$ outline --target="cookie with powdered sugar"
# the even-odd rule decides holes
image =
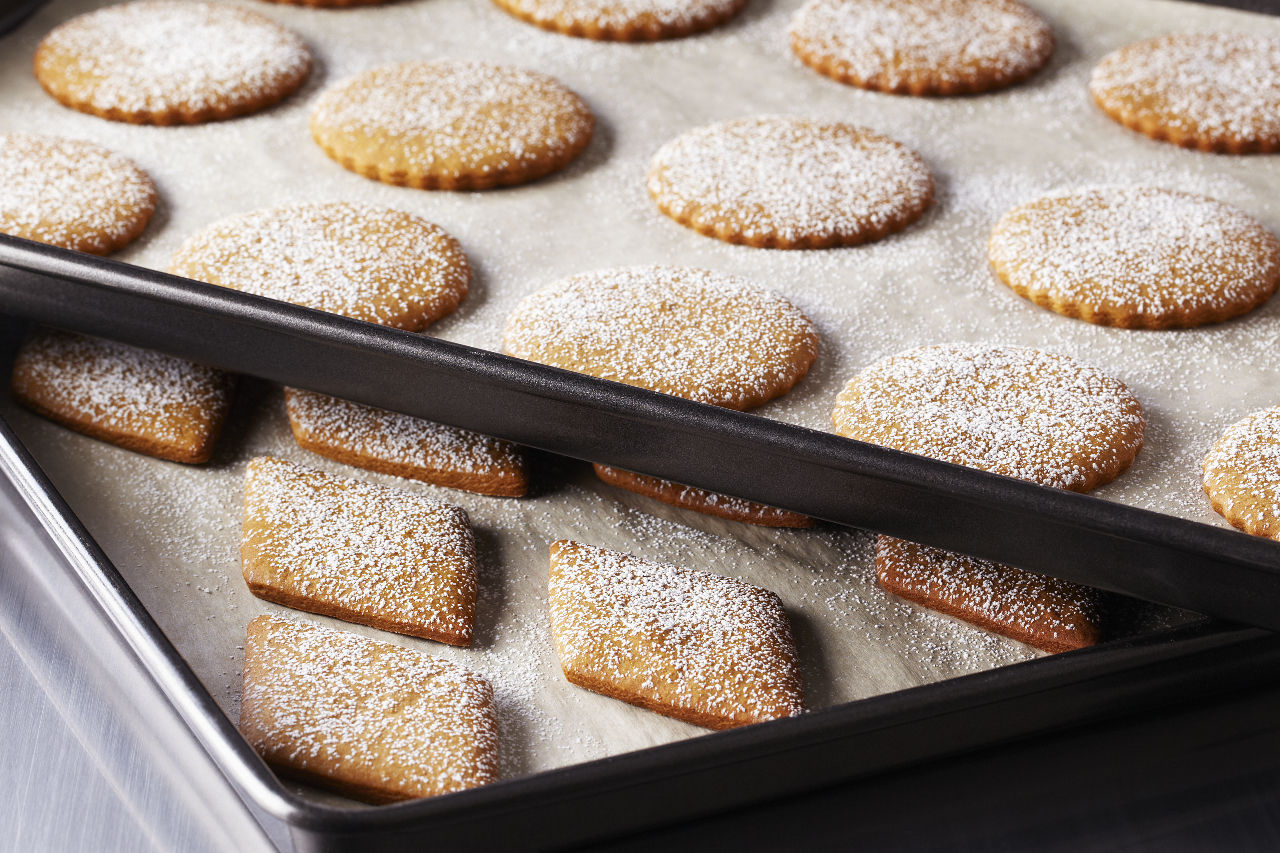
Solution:
[[[1120,381],[1063,356],[1020,347],[989,347],[974,343],[921,347],[879,361],[850,381],[839,396],[833,416],[836,432],[850,438],[1050,486],[1083,492],[1110,481],[1127,469],[1142,446],[1145,423],[1140,404]],[[1056,579],[905,543],[896,545],[881,539],[886,554],[880,578],[889,592],[1046,650],[1062,650],[1071,623],[1070,642],[1082,644],[1099,636],[1098,612],[1088,594]],[[1002,597],[998,606],[992,601],[997,589]]]
[[[18,133],[0,134],[0,233],[102,256],[121,249],[140,235],[153,214],[158,196],[152,179],[133,162],[92,142]]]
[[[1280,406],[1254,413],[1230,427],[1213,447],[1202,463],[1203,486],[1215,510],[1234,526],[1251,534],[1280,540]]]
[[[241,556],[244,577],[252,594],[283,605],[386,630],[460,646],[471,644],[477,591],[476,547],[465,510],[414,493],[339,477],[269,457],[257,457],[247,467]]]
[[[516,17],[549,31],[597,40],[631,42],[650,41],[681,37],[708,30],[729,20],[745,7],[747,0],[493,0],[502,8]]]
[[[652,159],[647,178],[648,190],[664,214],[700,233],[732,243],[776,249],[811,249],[853,245],[875,240],[905,228],[921,216],[933,199],[933,181],[929,168],[915,152],[889,138],[851,124],[790,116],[767,116],[731,120],[697,128],[665,144]]]
[[[482,675],[463,666],[409,649],[325,627],[262,615],[248,623],[239,728],[249,743],[278,773],[374,804],[443,794],[487,784],[498,779],[499,738],[492,687]]]
[[[566,679],[577,686],[700,726],[724,729],[803,713],[804,707],[801,680],[790,625],[781,601],[776,594],[724,576],[651,562],[622,553],[566,540],[552,543],[549,596],[552,636]]]
[[[1095,68],[1088,87],[1096,103],[1115,121],[1152,138],[1203,151],[1238,154],[1280,151],[1280,37],[1258,33],[1178,33],[1129,44],[1106,56]]]
[[[504,335],[505,350],[516,357],[740,411],[755,407],[788,391],[805,375],[817,354],[817,335],[812,323],[784,297],[739,277],[692,268],[632,267],[576,275],[526,297],[509,318]],[[604,467],[605,481],[677,506],[702,511],[732,503],[736,520],[775,525],[780,511],[760,504],[727,498],[655,478],[632,475]]]
[[[474,190],[529,182],[564,167],[586,148],[594,129],[594,115],[578,96],[549,75],[520,68],[473,61],[443,60],[409,62],[373,68],[335,85],[321,95],[311,117],[311,133],[324,152],[349,170],[386,183],[425,189]]]
[[[405,415],[290,387],[285,392],[287,412],[295,439],[304,449],[355,467],[487,495],[519,497],[528,491],[529,482],[526,459],[520,447],[507,441]]]
[[[771,527],[806,528],[814,526],[816,522],[808,516],[676,483],[607,466],[596,464],[594,469],[598,477],[606,483],[659,500],[666,503],[723,519]]]
[[[139,0],[81,15],[52,30],[38,46],[34,61],[36,78],[49,94],[68,107],[115,121],[162,125],[187,124],[226,119],[260,110],[296,91],[311,68],[311,52],[298,34],[255,12],[232,5],[171,0]]]
[[[336,314],[416,332],[454,310],[467,295],[471,270],[460,244],[440,227],[411,214],[364,203],[330,202],[287,205],[235,215],[209,225],[185,241],[171,259],[170,273]]]
[[[788,29],[793,50],[802,61],[822,74],[843,83],[889,93],[934,96],[968,95],[994,90],[1023,81],[1041,69],[1050,60],[1056,44],[1051,27],[1038,13],[1016,0],[810,0],[794,16]]]
[[[14,400],[40,415],[89,436],[138,452],[177,462],[200,463],[209,460],[231,404],[234,378],[220,371],[161,353],[81,335],[52,330],[39,332],[23,344],[15,358],[11,384]]]
[[[928,608],[1051,653],[1060,653],[1096,644],[1102,638],[1102,593],[1095,589],[1059,579],[886,536],[878,536],[875,561],[878,579],[887,591]]]
[[[1197,326],[1222,321],[1247,312],[1269,299],[1280,284],[1280,240],[1254,218],[1234,207],[1205,197],[1148,186],[1086,188],[1054,193],[1010,210],[997,224],[988,242],[988,258],[1001,280],[1020,295],[1046,308],[1099,325],[1154,329]]]

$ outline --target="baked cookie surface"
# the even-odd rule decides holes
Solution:
[[[374,804],[437,795],[490,783],[498,777],[498,733],[492,688],[482,676],[466,667],[398,646],[315,625],[261,615],[248,624],[245,646],[245,668],[239,727],[253,748],[279,772]]]
[[[787,116],[766,116],[731,120],[697,128],[665,144],[652,159],[647,178],[648,191],[665,214],[700,233],[733,243],[780,249],[829,248],[875,240],[906,227],[920,217],[933,198],[933,181],[929,168],[916,153],[892,139],[851,124]]]
[[[801,514],[729,496],[607,466],[596,464],[594,469],[598,477],[606,483],[679,507],[728,520],[770,527],[806,528],[816,525],[814,520]]]
[[[1028,78],[1048,62],[1056,45],[1052,30],[1039,14],[1016,0],[811,0],[794,15],[789,30],[792,48],[802,61],[822,74],[843,83],[895,94],[950,96],[979,93],[1008,86]]]
[[[211,225],[189,238],[174,255],[168,270],[174,274],[299,305],[415,332],[453,311],[467,294],[471,268],[458,242],[439,227],[411,214],[361,203],[333,202],[289,205],[232,216]]]
[[[563,168],[589,144],[594,127],[594,116],[583,101],[558,81],[539,72],[481,62],[444,60],[409,62],[370,69],[333,86],[321,95],[310,119],[313,138],[330,157],[352,171],[383,182],[423,189],[471,190],[522,183]]]
[[[1129,44],[1106,56],[1094,70],[1088,87],[1095,101],[1113,120],[1155,139],[1202,151],[1241,154],[1280,151],[1280,37],[1251,33],[1178,33]]]
[[[523,496],[529,485],[526,461],[519,447],[509,442],[413,417],[299,389],[285,388],[286,407],[294,437],[302,448],[355,467],[483,494],[501,496]]]
[[[128,159],[91,142],[19,133],[0,134],[0,233],[103,256],[120,249],[140,235],[154,212],[157,195],[152,179]]]
[[[1213,447],[1202,463],[1203,486],[1215,510],[1236,527],[1251,534],[1280,540],[1280,407],[1273,407],[1251,415],[1229,428]]]
[[[550,600],[552,635],[566,679],[578,686],[703,727],[725,729],[804,712],[800,677],[789,623],[780,599],[773,593],[726,577],[642,560],[622,553],[565,540],[551,544]]]
[[[209,459],[230,407],[235,380],[223,372],[171,356],[110,341],[48,329],[37,333],[22,345],[15,358],[11,387],[15,400],[40,415],[89,436],[134,451],[177,462],[200,463]]]
[[[841,391],[833,415],[836,432],[847,437],[1045,485],[1083,492],[1110,481],[1127,469],[1142,446],[1145,423],[1140,404],[1122,383],[1064,356],[1020,347],[992,347],[976,344],[951,344],[921,347],[882,360],[864,370]]]
[[[805,375],[817,353],[817,335],[811,322],[783,296],[738,277],[694,268],[633,267],[598,271],[570,277],[525,298],[510,316],[503,336],[506,352],[516,357],[740,411],[755,407],[786,392]]]
[[[1022,296],[1043,307],[1097,324],[1154,329],[1195,326],[1221,321],[1248,312],[1269,298],[1280,284],[1280,240],[1257,221],[1239,209],[1206,197],[1150,187],[1092,187],[1051,194],[1008,211],[997,224],[988,243],[989,260],[1002,281]]]
[[[252,459],[246,473],[244,522],[241,552],[244,578],[252,594],[283,605],[399,633],[466,647],[472,641],[477,585],[475,546],[467,514],[461,508],[400,490],[333,476],[267,456]]]
[[[35,55],[35,75],[47,92],[68,107],[112,120],[163,125],[186,124],[225,119],[263,109],[298,89],[312,66],[310,50],[298,35],[260,14],[231,5],[178,0],[138,0],[78,16],[51,31],[40,44]]]
[[[877,537],[876,568],[879,581],[887,591],[918,604],[1051,653],[1060,653],[1096,644],[1102,637],[1101,593],[1095,589],[1055,578],[882,535]]]
[[[519,18],[544,29],[567,35],[613,41],[651,41],[685,36],[710,29],[732,18],[746,5],[746,0],[494,0],[500,7]]]

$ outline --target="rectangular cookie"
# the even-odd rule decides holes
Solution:
[[[463,646],[472,640],[477,586],[475,546],[467,515],[464,509],[400,490],[338,477],[269,457],[258,457],[248,464],[241,554],[244,577],[252,594],[276,603],[382,629]]]
[[[789,621],[778,595],[734,579],[670,565],[657,564],[622,553],[566,540],[552,543],[549,595],[552,635],[566,679],[575,685],[703,727],[725,729],[804,712],[801,682]]]
[[[492,688],[485,679],[468,668],[415,651],[336,630],[270,616],[259,616],[250,622],[246,635],[244,680],[239,727],[248,741],[279,773],[374,804],[437,795],[485,784],[498,778],[498,737]]]

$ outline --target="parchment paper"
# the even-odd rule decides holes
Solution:
[[[640,45],[597,43],[546,33],[513,19],[487,0],[415,0],[378,7],[330,11],[244,2],[305,35],[318,63],[302,91],[260,115],[202,126],[161,128],[112,123],[65,109],[43,93],[29,70],[36,43],[51,27],[100,3],[56,0],[0,44],[0,129],[92,139],[137,161],[159,184],[161,207],[143,237],[117,258],[161,270],[184,238],[223,216],[294,201],[362,200],[415,213],[439,224],[461,241],[476,272],[467,302],[428,333],[496,350],[507,314],[523,296],[562,277],[598,268],[647,263],[701,266],[745,276],[785,293],[816,323],[823,337],[819,360],[800,386],[759,414],[824,430],[839,387],[861,368],[886,355],[923,344],[962,340],[1027,345],[1064,353],[1098,366],[1133,388],[1149,418],[1146,445],[1132,469],[1097,495],[1224,527],[1200,491],[1198,462],[1224,428],[1250,412],[1280,402],[1280,299],[1237,321],[1194,331],[1142,332],[1096,327],[1037,308],[998,283],[985,264],[986,234],[1004,210],[1054,188],[1097,183],[1146,183],[1207,194],[1242,208],[1279,231],[1280,156],[1211,156],[1148,140],[1115,124],[1093,105],[1085,87],[1091,67],[1106,53],[1128,42],[1178,30],[1280,31],[1280,19],[1159,0],[1031,0],[1053,25],[1059,44],[1051,65],[1020,87],[978,97],[930,100],[866,92],[822,78],[792,57],[784,31],[800,0],[756,0],[730,25],[686,40]],[[810,707],[817,708],[1032,658],[1038,652],[891,598],[874,582],[871,536],[852,530],[777,531],[729,523],[673,508],[599,484],[582,462],[543,460],[538,494],[521,500],[487,498],[357,471],[299,450],[290,437],[279,388],[246,378],[214,461],[192,468],[135,455],[56,427],[3,401],[0,408],[221,706],[236,719],[245,624],[258,613],[284,610],[249,596],[238,567],[243,465],[267,452],[330,471],[425,493],[466,507],[475,524],[482,564],[476,642],[464,650],[344,624],[344,628],[469,664],[493,680],[499,697],[504,775],[510,777],[705,733],[693,727],[572,687],[564,681],[552,652],[546,614],[547,545],[568,537],[744,579],[780,593],[795,628]],[[767,113],[801,114],[864,124],[916,148],[934,170],[939,199],[922,221],[893,237],[868,246],[816,252],[758,251],[705,238],[661,216],[643,188],[647,161],[661,144],[688,129],[725,118]],[[479,193],[426,192],[382,185],[346,171],[323,155],[306,130],[311,105],[324,86],[379,63],[438,57],[474,58],[526,66],[552,74],[583,96],[598,117],[596,138],[582,157],[563,172],[531,185]],[[1119,633],[1187,619],[1167,608],[1122,606]]]

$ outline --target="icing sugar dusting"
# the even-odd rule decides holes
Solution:
[[[689,268],[633,267],[577,275],[530,295],[519,304],[508,320],[504,341],[507,352],[522,358],[728,408],[746,409],[784,393],[803,376],[816,355],[816,334],[810,321],[784,297],[736,276]]]
[[[775,594],[730,578],[671,565],[653,563],[614,551],[573,542],[562,542],[553,547],[550,595],[552,631],[564,670],[612,685],[638,681],[641,695],[665,705],[733,719],[736,724],[799,714],[804,710],[789,622]]]
[[[1104,108],[1130,114],[1138,122],[1150,120],[1167,127],[1215,141],[1239,140],[1254,141],[1270,139],[1273,146],[1280,140],[1280,37],[1254,33],[1184,33],[1168,35],[1128,45],[1106,56],[1093,71],[1089,84],[1090,92]]]
[[[401,647],[307,623],[264,616],[251,621],[246,646],[246,669],[240,725],[250,743],[269,761],[359,785],[380,787],[408,797],[431,796],[492,782],[498,776],[498,734],[493,712],[494,692],[485,679],[467,667]]]
[[[1020,292],[1029,291],[1033,300],[1064,301],[1113,316],[1141,318],[1135,325],[1167,325],[1183,317],[1223,319],[1251,308],[1272,294],[1280,282],[1280,241],[1252,217],[1237,208],[1200,196],[1141,186],[1075,189],[1052,194],[1009,211],[998,223],[988,245],[991,261]]]
[[[719,20],[734,14],[742,5],[742,0],[504,0],[501,5],[508,6],[519,15],[542,26],[563,23],[606,30],[625,30],[641,25],[668,27],[681,31],[698,26],[707,20]]]
[[[930,202],[934,185],[929,169],[917,154],[891,139],[854,125],[783,116],[735,119],[695,129],[665,144],[652,159],[647,181],[649,192],[665,213],[702,231],[736,242],[775,241],[805,245],[845,244],[885,235],[916,219]]]
[[[36,59],[37,73],[47,85],[56,78],[61,95],[103,111],[117,110],[134,113],[196,112],[207,109],[221,109],[238,102],[263,98],[269,93],[294,90],[310,69],[311,53],[299,36],[260,14],[228,5],[174,0],[140,0],[81,15],[54,29],[42,42]]]
[[[1127,467],[1142,445],[1145,422],[1138,402],[1121,382],[1063,356],[1024,348],[955,344],[924,347],[882,360],[861,372],[839,395],[833,418],[837,432],[847,437],[1055,487],[1083,491],[1114,478]]]
[[[130,160],[91,142],[19,133],[0,134],[0,233],[97,254],[105,254],[120,248],[142,230],[154,210],[156,191],[152,180]]]

